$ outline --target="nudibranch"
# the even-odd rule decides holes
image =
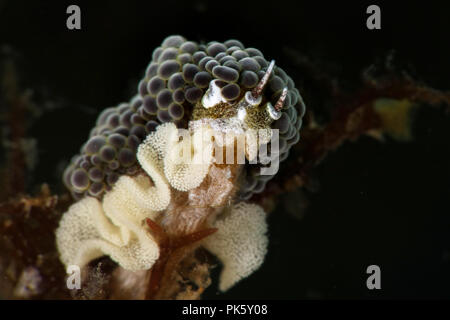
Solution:
[[[268,150],[270,161],[283,161],[288,155],[290,147],[298,142],[305,105],[291,78],[273,61],[267,61],[260,50],[246,47],[238,40],[200,44],[177,35],[168,37],[153,52],[152,59],[138,85],[137,93],[129,102],[105,109],[100,115],[86,142],[64,172],[64,183],[77,201],[65,213],[56,232],[57,245],[62,262],[66,265],[77,265],[81,267],[100,256],[107,255],[121,267],[131,271],[151,269],[162,255],[160,244],[145,222],[155,223],[172,237],[189,235],[206,228],[216,228],[216,232],[202,239],[198,244],[217,256],[224,263],[219,286],[222,291],[227,289],[259,268],[267,251],[267,229],[265,213],[261,207],[245,202],[255,193],[260,193],[276,172],[262,173],[268,165],[257,152],[262,149]],[[231,146],[234,153],[235,139],[240,135],[244,135],[244,162],[229,164],[218,161],[217,150]]]

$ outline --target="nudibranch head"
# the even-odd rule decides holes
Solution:
[[[281,162],[287,157],[290,147],[299,141],[299,132],[305,110],[305,106],[299,92],[295,87],[292,79],[272,61],[268,61],[260,50],[253,48],[246,48],[239,40],[229,40],[222,43],[214,41],[206,44],[199,44],[177,35],[166,38],[159,47],[155,49],[144,76],[138,85],[138,94],[132,98],[130,102],[106,109],[100,114],[87,142],[82,146],[80,154],[74,157],[64,174],[64,182],[76,199],[87,195],[99,198],[114,185],[121,175],[135,175],[140,169],[136,156],[137,150],[148,134],[154,131],[161,124],[172,121],[178,128],[188,128],[189,122],[206,118],[215,119],[234,119],[244,129],[261,129],[268,128],[279,129],[279,152],[277,156]],[[245,199],[263,190],[266,183],[271,177],[260,175],[261,164],[247,164],[245,180],[241,189],[241,197]]]
[[[274,107],[269,100],[263,104],[263,91],[273,70],[275,62],[272,60],[264,75],[256,86],[251,90],[244,91],[239,95],[240,99],[229,100],[227,97],[227,88],[231,85],[222,80],[215,79],[210,81],[209,88],[203,96],[201,103],[197,103],[194,107],[193,120],[208,118],[219,119],[228,119],[233,118],[240,122],[242,129],[263,129],[270,128],[270,124],[281,117],[281,110],[287,97],[288,89],[284,87]],[[240,88],[236,86],[236,92],[239,92]]]

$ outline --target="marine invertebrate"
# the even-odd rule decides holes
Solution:
[[[211,42],[205,45],[186,40],[180,36],[170,36],[156,49],[138,88],[138,94],[128,103],[104,110],[99,116],[89,138],[64,174],[64,182],[79,201],[70,207],[61,220],[56,236],[61,259],[65,265],[75,264],[82,266],[102,255],[107,255],[125,269],[130,271],[153,270],[148,296],[155,296],[160,288],[162,280],[170,274],[170,267],[180,262],[191,251],[201,245],[221,258],[224,265],[220,288],[226,290],[239,280],[249,275],[262,264],[267,246],[265,214],[261,207],[239,201],[263,190],[266,182],[277,172],[263,173],[271,161],[285,160],[291,146],[298,141],[305,106],[291,78],[272,61],[268,62],[259,50],[245,47],[239,41]],[[185,239],[173,241],[180,244],[170,248],[166,239]],[[223,163],[223,153],[228,158]],[[260,150],[270,151],[261,155]]]
[[[273,128],[279,129],[279,158],[281,162],[287,157],[290,147],[298,142],[305,106],[302,99],[291,78],[279,67],[267,61],[262,52],[254,48],[246,48],[239,40],[230,40],[220,43],[215,41],[205,44],[188,41],[180,36],[172,36],[165,39],[160,46],[154,50],[151,61],[147,67],[144,78],[139,82],[137,95],[129,102],[105,109],[99,116],[88,140],[81,148],[81,153],[73,158],[64,175],[64,182],[76,198],[88,195],[100,198],[104,192],[110,190],[121,174],[133,175],[140,169],[136,157],[137,147],[158,125],[167,122],[172,122],[181,128],[186,128],[189,121],[207,117],[216,118],[231,117],[237,113],[239,103],[243,108],[245,102],[254,97],[251,103],[253,107],[246,109],[246,123],[251,127],[257,128],[269,124]],[[241,198],[248,199],[252,194],[261,192],[271,176],[260,175],[260,164],[246,164],[245,181],[240,192]],[[257,112],[262,107],[267,109],[268,114]]]

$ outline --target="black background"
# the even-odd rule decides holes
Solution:
[[[130,99],[154,50],[168,34],[181,34],[192,41],[239,39],[247,46],[259,48],[267,58],[272,58],[299,83],[304,81],[284,48],[294,49],[314,59],[333,64],[331,71],[346,83],[357,83],[363,69],[395,50],[397,59],[406,66],[422,81],[438,89],[449,89],[450,58],[448,9],[444,2],[426,1],[355,2],[333,1],[261,1],[257,2],[203,1],[164,1],[87,2],[73,1],[0,1],[0,38],[1,52],[13,56],[19,70],[21,87],[34,89],[37,107],[46,110],[29,129],[28,133],[38,141],[39,161],[31,180],[33,185],[48,181],[54,190],[61,188],[60,177],[62,168],[83,143],[100,110]],[[369,138],[362,138],[356,143],[347,143],[318,167],[317,176],[322,188],[308,197],[310,204],[302,220],[286,214],[282,203],[269,219],[270,241],[269,253],[262,268],[225,294],[217,295],[215,282],[205,293],[205,298],[295,299],[314,298],[450,298],[450,186],[449,119],[441,112],[424,107],[418,114],[414,129],[415,141],[408,144],[389,141],[383,145]],[[72,31],[66,29],[66,9],[71,3],[81,6],[82,30]],[[368,4],[379,4],[382,12],[382,29],[370,31],[365,27]],[[381,290],[369,291],[366,287],[366,267],[372,264],[380,265],[382,273]],[[307,108],[315,108],[306,101]]]

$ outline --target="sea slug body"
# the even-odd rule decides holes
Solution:
[[[144,221],[157,221],[170,236],[185,236],[205,228],[216,228],[217,232],[201,240],[199,244],[217,256],[224,264],[219,287],[223,292],[259,268],[267,251],[267,230],[266,215],[261,207],[244,202],[254,194],[262,192],[266,184],[276,173],[262,174],[269,166],[263,161],[257,161],[260,148],[271,151],[268,158],[282,162],[287,157],[291,146],[298,142],[305,105],[291,78],[272,61],[268,61],[258,49],[245,47],[239,40],[199,44],[179,36],[170,36],[156,49],[134,96],[129,102],[105,109],[100,115],[86,142],[64,172],[64,183],[77,201],[63,216],[56,232],[57,245],[61,260],[66,266],[75,264],[81,267],[98,257],[107,255],[121,267],[129,271],[150,270],[167,250],[162,250],[157,238],[145,225]],[[235,153],[234,144],[239,135],[245,137],[243,163],[229,165],[218,161],[217,150],[232,146]]]

